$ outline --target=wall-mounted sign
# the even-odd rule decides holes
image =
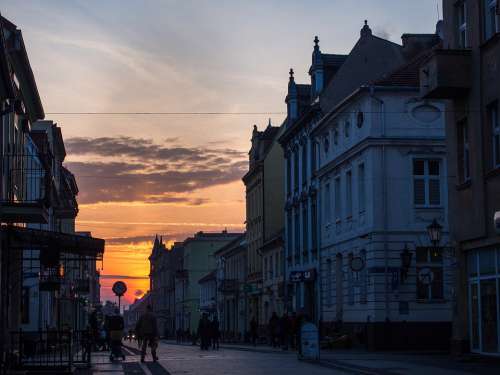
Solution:
[[[355,257],[351,259],[350,266],[353,272],[359,272],[363,270],[365,266],[365,262],[363,258],[359,257]]]
[[[120,297],[124,295],[126,293],[127,289],[127,288],[126,284],[122,281],[118,281],[113,284],[112,290],[115,294],[116,295]]]
[[[309,269],[311,270],[301,271],[294,271],[290,272],[290,281],[293,283],[306,282],[315,281],[316,279],[316,269]]]

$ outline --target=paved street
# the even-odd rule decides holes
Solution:
[[[109,363],[106,353],[96,353],[93,357],[93,374],[132,374],[136,375],[144,374],[163,375],[168,374],[175,375],[180,374],[227,375],[244,375],[253,374],[264,375],[280,373],[289,375],[302,374],[312,375],[335,374],[347,374],[345,372],[298,361],[294,353],[268,352],[258,352],[242,350],[226,349],[215,351],[201,352],[198,347],[174,345],[161,343],[158,352],[160,360],[156,363],[152,363],[150,355],[145,364],[141,364],[138,350],[128,348],[124,349],[128,355],[125,362]]]
[[[321,364],[315,364],[298,361],[295,353],[271,349],[265,346],[256,348],[244,346],[226,345],[218,351],[201,352],[198,347],[161,342],[158,351],[160,359],[158,363],[152,363],[150,355],[145,363],[140,363],[139,351],[132,345],[124,348],[128,358],[123,362],[109,363],[108,353],[94,353],[92,374],[167,375],[188,374],[213,375],[253,375],[282,374],[291,375],[352,374],[375,375],[427,375],[431,374],[454,375],[477,374],[500,374],[500,366],[498,362],[489,362],[485,360],[458,362],[445,355],[434,354],[374,353],[355,351],[323,352]],[[88,371],[80,374],[87,375]]]

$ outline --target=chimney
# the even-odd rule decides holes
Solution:
[[[440,37],[436,34],[403,34],[402,36],[403,52],[408,59],[410,59],[422,52],[431,48],[440,42]]]

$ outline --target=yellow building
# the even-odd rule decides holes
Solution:
[[[265,169],[266,164],[276,174],[275,178],[281,181],[282,167],[272,159],[282,157],[279,145],[275,145],[280,128],[271,126],[270,122],[265,131],[258,131],[255,125],[252,135],[252,144],[249,154],[249,171],[243,178],[246,188],[246,220],[248,251],[247,257],[248,267],[247,281],[245,290],[247,299],[247,310],[248,322],[254,317],[261,326],[267,322],[262,308],[263,298],[263,276],[262,249],[266,236],[266,220],[271,223],[269,228],[270,234],[275,228],[278,233],[279,221],[273,216],[279,216],[283,211],[283,198],[274,199],[269,195],[269,202],[265,201],[265,192],[281,190],[279,185],[273,186],[275,182],[272,177],[266,178]],[[270,182],[269,189],[264,189],[266,180]],[[280,207],[273,207],[273,201],[275,201]],[[270,159],[266,163],[266,158],[269,154]]]

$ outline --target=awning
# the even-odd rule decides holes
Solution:
[[[22,249],[31,250],[43,248],[53,248],[57,249],[62,253],[86,256],[101,256],[104,252],[105,240],[88,236],[50,231],[10,226],[1,226],[1,239],[7,241],[7,246],[13,249]]]

